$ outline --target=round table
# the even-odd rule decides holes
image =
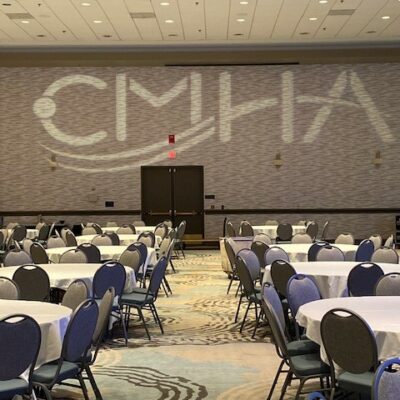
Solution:
[[[137,226],[136,228],[135,226],[136,233],[139,234],[143,232],[148,231],[154,232],[156,226]],[[102,227],[103,232],[115,232],[115,234],[120,227]]]
[[[0,300],[0,319],[12,314],[25,314],[35,319],[38,323],[41,329],[42,335],[41,345],[37,361],[37,367],[45,363],[58,359],[61,353],[62,343],[71,314],[72,310],[65,306],[42,302],[16,300]]]
[[[66,290],[71,283],[77,279],[83,279],[91,291],[94,274],[102,264],[94,263],[81,264],[77,263],[73,264],[64,263],[60,264],[36,264],[45,270],[49,277],[51,287],[53,287]],[[125,267],[126,273],[126,280],[124,290],[125,293],[131,293],[136,286],[136,279],[134,270],[129,267]],[[0,274],[2,276],[12,279],[14,273],[20,266],[15,267],[6,267],[1,269]]]
[[[128,246],[129,245],[137,241],[139,236],[138,234],[118,234],[118,236],[120,240],[120,245]],[[86,235],[76,236],[77,244],[79,245],[83,243],[91,243],[94,237],[98,236],[94,234],[90,234],[92,235]],[[157,235],[156,238],[156,244],[157,246],[161,243],[162,239],[161,237]]]
[[[262,233],[266,234],[272,239],[276,239],[277,235],[277,231],[278,225],[262,225],[258,226],[252,226],[255,235]],[[292,225],[293,232],[293,236],[294,235],[298,233],[305,233],[306,231],[306,226],[304,225]]]
[[[300,307],[296,316],[299,325],[306,328],[307,336],[315,342],[321,345],[320,324],[325,313],[334,308],[344,308],[352,311],[364,318],[371,328],[375,335],[378,349],[378,356],[380,360],[384,360],[388,358],[398,356],[400,347],[400,314],[398,311],[400,308],[400,297],[396,296],[375,296],[373,297],[354,297],[327,299],[311,302]],[[322,348],[321,355],[323,360],[327,359]]]
[[[318,287],[323,298],[329,298],[340,297],[347,286],[347,279],[350,271],[354,266],[359,264],[359,262],[349,261],[343,262],[295,262],[291,264],[295,268],[296,272],[313,277]],[[381,267],[385,274],[393,272],[400,272],[400,264],[379,263],[380,268]],[[272,282],[270,271],[270,266],[266,266],[263,281],[264,282]]]
[[[35,229],[27,229],[26,236],[26,238],[31,239],[33,239],[38,236],[39,232],[39,230]],[[8,238],[11,233],[12,233],[12,229],[1,229],[1,230],[6,238]]]

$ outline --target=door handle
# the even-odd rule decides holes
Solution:
[[[175,212],[176,215],[187,216],[192,216],[200,214],[199,212],[193,211],[191,212]]]
[[[160,211],[160,212],[155,211],[155,212],[152,211],[148,212],[149,215],[154,216],[160,215],[163,216],[169,216],[171,215],[170,211],[168,212],[164,212]]]

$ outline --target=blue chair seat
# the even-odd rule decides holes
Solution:
[[[321,360],[318,353],[313,353],[311,354],[307,354],[295,356],[290,359],[293,369],[295,373],[301,376],[307,376],[324,374],[328,374],[331,368]]]
[[[149,294],[146,300],[146,293],[139,293],[131,292],[133,293],[123,294],[121,297],[121,303],[131,305],[135,305],[150,304],[154,302],[154,296],[153,296]]]
[[[58,360],[50,363],[42,365],[41,367],[34,371],[32,380],[35,382],[42,383],[46,384],[52,382],[56,374],[58,366]],[[78,374],[80,367],[76,364],[65,360],[62,364],[60,372],[58,377],[57,382],[60,382],[66,379],[73,378]]]
[[[297,340],[290,342],[287,345],[287,349],[290,357],[291,356],[295,356],[308,354],[315,353],[319,353],[320,349],[320,346],[316,343],[310,340]]]
[[[22,379],[16,378],[18,379],[13,379],[0,382],[0,399],[3,400],[7,400],[13,398],[14,395],[22,395],[26,393],[28,388],[28,382]]]
[[[339,387],[347,391],[354,392],[370,394],[374,379],[375,374],[371,372],[368,372],[360,374],[353,374],[348,372],[344,372],[338,376],[337,381]]]

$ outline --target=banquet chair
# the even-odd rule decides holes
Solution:
[[[281,361],[266,400],[271,400],[279,378],[282,373],[286,373],[286,378],[282,387],[280,399],[284,398],[288,385],[291,384],[293,377],[297,378],[301,381],[296,392],[295,398],[299,399],[303,391],[304,384],[311,379],[320,379],[330,377],[330,369],[328,365],[321,361],[319,354],[319,346],[309,340],[301,340],[289,341],[285,332],[285,322],[283,312],[279,297],[272,285],[267,284],[263,287],[261,304],[265,315],[271,328],[273,340],[277,354]]]
[[[96,229],[92,226],[85,226],[82,230],[82,235],[97,235],[98,233]]]
[[[172,220],[168,219],[164,220],[163,222],[168,228],[169,229],[173,228],[173,225]]]
[[[167,236],[161,241],[159,249],[157,253],[158,257],[159,258],[163,256],[167,258],[168,258],[167,255],[168,249],[169,251],[170,243],[176,240],[169,236]],[[172,253],[171,256],[168,261],[174,273],[176,272],[175,267],[172,262]]]
[[[118,227],[118,226],[117,222],[113,221],[107,221],[106,223],[106,227]]]
[[[139,234],[137,241],[142,243],[146,245],[147,247],[151,247],[151,248],[155,247],[155,236],[153,232],[149,231],[146,231]]]
[[[88,263],[88,259],[84,251],[80,250],[79,247],[78,248],[65,251],[60,257],[58,263],[63,263],[84,264]]]
[[[275,220],[266,220],[265,223],[265,225],[270,226],[277,226],[279,225],[279,221]]]
[[[85,399],[89,398],[86,386],[82,376],[84,368],[84,360],[90,347],[92,338],[96,325],[99,313],[97,304],[92,298],[80,304],[78,308],[73,313],[68,324],[63,340],[60,359],[43,364],[33,372],[32,377],[34,385],[39,384],[44,392],[47,399],[51,399],[51,391],[56,384],[63,384],[64,381],[72,379],[78,379],[81,388]],[[71,386],[70,382],[64,384]]]
[[[312,241],[315,241],[317,237],[318,233],[318,224],[314,221],[313,221],[309,223],[306,229],[306,234],[307,234],[311,237]]]
[[[113,245],[111,237],[110,238],[107,234],[103,233],[94,237],[91,241],[91,245],[92,244],[96,246],[111,246]]]
[[[87,260],[86,262],[89,263],[100,263],[101,261],[101,255],[100,251],[96,245],[89,243],[83,243],[78,246],[77,245],[77,249],[82,251],[86,256]]]
[[[307,259],[309,262],[314,261],[316,261],[316,257],[318,253],[321,248],[327,245],[329,245],[329,243],[323,241],[319,241],[314,243],[310,246],[310,247],[308,251]]]
[[[84,280],[80,279],[77,279],[70,284],[67,289],[64,295],[62,300],[61,305],[69,308],[74,311],[81,303],[89,298],[89,290]]]
[[[45,270],[40,267],[36,265],[31,265],[27,264],[19,267],[14,273],[12,279],[18,286],[20,293],[20,300],[37,301],[48,301],[50,294],[50,281],[48,275]]]
[[[50,233],[51,226],[45,223],[43,223],[39,229],[37,238],[35,239],[41,243],[45,243],[49,238],[51,231]]]
[[[117,233],[113,232],[105,232],[104,235],[111,239],[111,245],[115,246],[119,246],[120,244],[120,239]]]
[[[179,259],[179,251],[183,254],[183,258],[185,258],[184,247],[183,239],[186,229],[187,222],[184,219],[179,225],[176,232],[175,249],[177,255]]]
[[[305,220],[299,220],[297,224],[298,225],[308,226],[307,225],[307,221]]]
[[[264,261],[265,263],[265,254],[268,249],[269,249],[269,245],[263,242],[259,241],[253,241],[251,245],[251,249],[256,255],[259,261],[260,269],[260,279],[261,281],[264,274],[265,268]]]
[[[135,275],[136,277],[139,273],[140,268],[143,264],[143,262],[140,251],[136,248],[130,248],[132,249],[127,248],[124,252],[122,252],[118,260],[118,262],[125,266],[127,266],[131,268],[135,271]]]
[[[74,234],[71,230],[68,229],[65,233],[65,237],[64,241],[65,241],[67,247],[75,247],[78,245],[77,242],[76,238]]]
[[[0,299],[5,300],[20,300],[20,291],[18,286],[16,282],[6,277],[0,277]]]
[[[313,392],[312,394],[311,392],[307,398],[307,400],[326,400],[325,396],[318,392]]]
[[[103,232],[103,231],[99,224],[95,223],[88,223],[87,226],[93,227],[95,230],[97,234],[102,234]]]
[[[42,244],[38,242],[34,242],[31,246],[30,248],[30,252],[33,264],[46,264],[50,263],[50,261],[45,249]]]
[[[394,239],[393,235],[390,235],[386,240],[384,244],[384,247],[391,248],[395,247],[394,246]]]
[[[292,237],[291,242],[294,244],[309,244],[313,243],[313,240],[311,236],[307,233],[297,233]]]
[[[110,287],[113,287],[115,291],[115,296],[118,302],[115,302],[112,308],[112,316],[113,316],[119,319],[122,325],[126,345],[127,347],[128,339],[123,313],[121,307],[121,298],[125,286],[126,278],[126,271],[124,266],[120,262],[112,261],[111,262],[107,262],[97,269],[94,275],[92,284],[93,298],[99,302]]]
[[[250,237],[254,236],[254,231],[250,222],[244,220],[240,222],[239,231],[239,236],[246,237]]]
[[[389,273],[380,277],[376,283],[374,290],[375,296],[400,296],[400,273]]]
[[[374,234],[369,237],[369,241],[370,240],[373,242],[374,246],[374,250],[376,250],[381,247],[382,247],[383,241],[382,236],[379,234]]]
[[[345,244],[354,245],[354,238],[352,234],[350,233],[342,233],[337,236],[334,243],[337,244]]]
[[[119,229],[115,232],[118,234],[136,234],[136,230],[134,226],[132,224],[131,226],[126,224],[125,224],[118,228]]]
[[[48,249],[55,248],[66,247],[66,244],[62,238],[58,236],[54,235],[50,237],[49,238],[47,241],[47,247]]]
[[[41,329],[37,322],[29,316],[21,314],[12,314],[0,320],[0,335],[1,339],[0,344],[1,363],[0,376],[0,399],[12,399],[16,396],[27,396],[32,399],[33,389],[32,376],[38,356],[41,343]]]
[[[259,233],[255,235],[253,239],[253,242],[257,242],[256,241],[264,243],[268,245],[272,245],[272,240],[269,235],[268,235],[264,233]]]
[[[321,247],[316,255],[316,261],[335,261],[340,262],[345,261],[345,256],[344,254],[338,247],[329,245],[326,245]]]
[[[376,371],[373,383],[373,386],[371,396],[371,400],[398,400],[400,391],[400,371],[399,373],[400,358],[396,357],[387,360],[380,364]],[[396,365],[395,369],[392,365]]]
[[[276,260],[272,262],[270,269],[271,279],[274,286],[277,291],[282,298],[287,298],[287,286],[289,279],[293,276],[297,274],[296,270],[294,268],[288,261],[282,260]]]
[[[225,226],[225,236],[228,237],[237,237],[235,229],[231,221],[227,220]]]
[[[280,247],[276,246],[273,246],[268,249],[265,254],[265,260],[264,264],[265,266],[270,265],[276,260],[284,260],[289,262],[289,257],[285,250]]]
[[[142,226],[140,227],[146,226],[144,221],[142,220],[134,220],[133,223],[134,226]]]
[[[374,252],[371,258],[372,263],[373,262],[382,263],[389,263],[398,264],[399,262],[399,258],[398,254],[395,249],[391,248],[389,248],[381,247]]]
[[[32,263],[32,259],[30,255],[23,250],[16,248],[11,250],[10,250],[6,253],[5,254],[3,263],[5,267],[22,265]]]
[[[328,230],[330,222],[328,220],[324,223],[321,235],[321,240],[325,241],[327,237]]]
[[[230,281],[227,290],[227,294],[229,294],[229,292],[234,281],[239,279],[238,278],[236,267],[236,246],[234,241],[230,238],[225,238],[224,240],[224,244],[225,250],[227,254],[229,263],[231,268],[230,279]],[[239,285],[240,287],[240,282]]]
[[[12,231],[9,237],[9,244],[11,244],[14,242],[20,243],[21,242],[25,239],[27,234],[27,230],[26,226],[22,225],[16,225],[12,230]]]
[[[365,320],[358,315],[347,309],[341,308],[336,308],[327,312],[323,317],[320,326],[320,332],[323,345],[326,351],[329,364],[331,368],[331,390],[330,399],[334,398],[337,387],[346,392],[353,392],[360,394],[369,395],[372,389],[375,371],[378,366],[378,355],[376,342],[374,334]],[[335,364],[341,372],[335,374]]]
[[[127,250],[131,250],[132,251],[136,249],[140,252],[141,256],[141,261],[140,259],[141,265],[140,267],[143,267],[143,272],[147,272],[144,269],[145,263],[148,257],[148,251],[147,247],[144,243],[140,242],[134,242],[127,247]]]
[[[248,266],[246,260],[239,255],[240,251],[236,257],[235,263],[242,290],[239,300],[237,309],[235,317],[235,322],[238,320],[240,309],[244,299],[247,301],[247,305],[245,313],[240,328],[240,333],[242,333],[247,317],[249,311],[253,306],[255,311],[256,321],[255,327],[253,332],[253,336],[258,326],[261,310],[262,309],[258,310],[261,305],[261,295],[260,291],[257,291],[255,285],[251,271],[253,266]]]
[[[164,277],[167,266],[167,260],[165,257],[161,257],[155,265],[151,275],[149,285],[146,291],[138,292],[133,291],[132,293],[123,293],[121,297],[121,305],[126,308],[125,314],[126,320],[126,324],[128,327],[132,308],[136,309],[145,329],[148,339],[151,340],[151,338],[143,313],[142,309],[149,309],[152,313],[155,321],[159,326],[162,335],[164,332],[161,320],[159,317],[155,304],[162,281]]]
[[[383,276],[384,273],[380,266],[374,263],[360,263],[352,268],[348,275],[347,284],[349,295],[354,297],[367,296],[373,296],[376,283],[378,282],[379,278]]]
[[[355,261],[358,262],[367,262],[371,261],[372,256],[374,252],[374,243],[372,240],[368,239],[364,239],[359,245],[355,254]]]
[[[160,223],[155,227],[154,232],[155,236],[159,236],[163,239],[167,236],[169,228],[168,227],[164,222]]]
[[[22,240],[22,248],[27,254],[31,254],[30,249],[31,245],[34,243],[33,240],[26,238]]]
[[[240,256],[245,262],[247,266],[253,281],[256,285],[257,280],[259,283],[261,272],[260,261],[256,253],[251,249],[244,248],[237,252],[236,256]]]
[[[277,228],[277,232],[276,243],[281,242],[290,242],[292,238],[293,234],[293,229],[291,224],[287,223],[280,223]]]
[[[10,222],[6,225],[6,229],[10,230],[14,228],[15,226],[20,225],[16,222]]]

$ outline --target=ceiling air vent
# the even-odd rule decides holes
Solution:
[[[12,20],[21,20],[34,19],[32,15],[28,13],[6,13],[7,16]]]
[[[130,13],[131,18],[134,19],[150,19],[155,18],[155,14],[150,12],[139,12],[135,13]]]
[[[331,9],[328,13],[328,15],[333,16],[348,16],[353,15],[353,14],[355,11],[355,9]]]

